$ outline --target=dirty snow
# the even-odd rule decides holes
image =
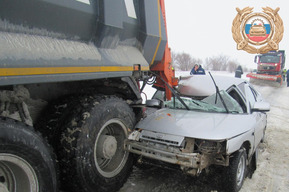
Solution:
[[[267,113],[268,115],[268,121],[265,142],[261,144],[258,161],[258,167],[251,179],[247,178],[246,179],[240,192],[285,192],[289,191],[289,117],[289,87],[285,87],[286,81],[280,88],[258,84],[260,85],[253,85],[271,105],[271,111]],[[201,178],[196,179],[194,178],[172,170],[166,170],[161,168],[151,167],[144,169],[140,169],[135,167],[131,175],[128,180],[119,192],[132,192],[136,191],[141,192],[214,192],[220,191],[218,184],[215,177]],[[150,87],[146,87],[145,91],[148,98],[152,97],[154,90]],[[219,75],[234,76],[234,73],[220,72],[212,72],[213,75]],[[188,75],[190,72],[176,72],[176,76],[184,75]],[[242,78],[246,78],[244,74]]]

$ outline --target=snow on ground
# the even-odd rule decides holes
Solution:
[[[242,189],[241,192],[245,192],[249,191],[256,192],[262,191],[271,192],[285,192],[289,191],[289,122],[289,87],[286,87],[285,83],[280,87],[271,87],[265,86],[255,85],[256,88],[271,105],[271,109],[268,113],[268,119],[265,143],[261,146],[258,163],[258,167],[253,176],[252,179],[246,179],[246,180]]]
[[[265,142],[260,146],[257,171],[256,170],[251,179],[247,178],[246,179],[240,192],[289,192],[289,87],[284,86],[286,82],[280,87],[265,86],[266,84],[253,85],[271,105],[271,110],[267,113],[268,119]],[[216,192],[218,187],[213,180],[215,178],[203,178],[195,179],[174,171],[151,167],[143,170],[135,167],[132,174],[120,192],[135,192],[133,191],[144,192],[152,191],[159,192]],[[148,86],[144,90],[149,98],[153,95],[154,89]],[[222,72],[212,72],[212,75],[219,75],[234,76],[234,73]],[[175,76],[182,76],[189,75],[189,72],[181,72],[177,71]],[[241,77],[246,79],[245,74]]]

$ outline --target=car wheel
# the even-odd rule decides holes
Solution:
[[[238,192],[241,188],[243,184],[246,175],[247,167],[246,163],[247,159],[246,151],[245,149],[241,149],[233,155],[233,156],[230,160],[230,164],[229,166],[225,177],[226,179],[225,184],[226,182],[226,191],[231,192]]]
[[[57,192],[58,190],[57,177],[54,156],[50,148],[42,138],[42,137],[34,132],[32,128],[20,122],[10,119],[0,119],[0,191],[7,192]]]
[[[124,142],[135,123],[135,117],[133,112],[126,102],[116,97],[96,96],[82,99],[79,104],[75,108],[75,114],[68,119],[61,137],[61,148],[59,155],[61,170],[62,171],[63,183],[67,189],[74,191],[94,192],[95,191],[117,191],[124,184],[132,170],[133,160],[132,155],[128,152],[124,150]]]

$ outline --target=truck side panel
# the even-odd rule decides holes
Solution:
[[[25,1],[9,0],[4,0],[0,2],[0,79],[0,85],[6,85],[61,81],[70,81],[88,79],[96,79],[112,77],[116,77],[131,76],[134,69],[134,65],[139,65],[141,70],[149,71],[149,65],[153,65],[161,61],[164,51],[166,43],[165,26],[158,1],[144,0],[131,1],[133,4],[133,8],[127,3],[130,1],[98,0],[81,2],[76,0],[29,0]]]

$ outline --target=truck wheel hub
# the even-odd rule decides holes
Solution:
[[[0,191],[3,192],[9,192],[7,188],[4,184],[0,183]]]
[[[117,148],[117,141],[115,137],[114,136],[106,135],[101,135],[99,139],[97,150],[98,154],[99,155],[103,158],[110,159],[115,155]]]

